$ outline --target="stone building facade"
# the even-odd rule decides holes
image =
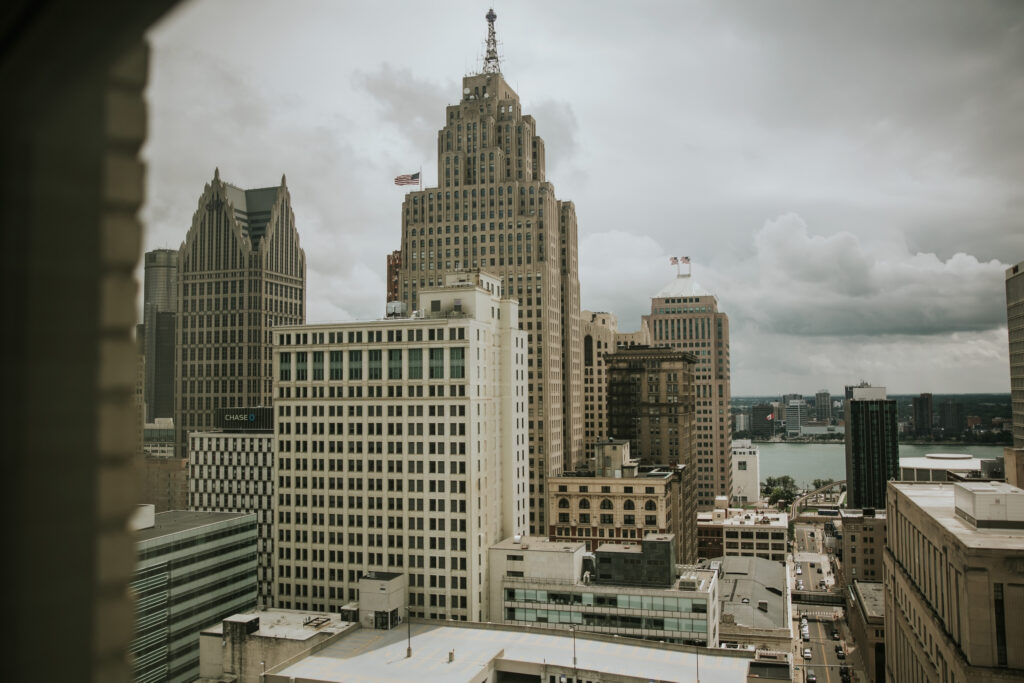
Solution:
[[[843,584],[849,584],[856,580],[860,581],[877,582],[883,579],[883,560],[887,530],[887,518],[884,510],[866,509],[844,509],[840,510],[842,533],[840,553],[841,570],[838,575]]]
[[[650,331],[652,344],[687,352],[695,357],[693,376],[695,387],[695,416],[694,435],[697,503],[699,509],[711,509],[717,496],[732,497],[731,441],[732,431],[730,406],[731,398],[731,376],[728,316],[719,310],[717,297],[707,291],[694,281],[689,273],[679,275],[652,298],[651,313],[643,318]]]
[[[444,111],[444,127],[438,132],[437,186],[408,193],[403,203],[400,278],[400,298],[414,311],[421,291],[441,284],[446,274],[467,269],[485,269],[501,278],[505,294],[519,300],[520,328],[526,333],[529,352],[527,375],[530,476],[530,533],[542,533],[547,526],[545,503],[546,479],[574,466],[583,455],[584,436],[582,355],[575,205],[559,199],[546,176],[544,141],[536,134],[537,122],[522,110],[520,98],[500,73],[496,53],[487,70],[462,78],[462,100]]]
[[[217,170],[201,196],[191,226],[178,252],[175,422],[178,457],[188,458],[186,433],[211,429],[215,410],[221,408],[270,405],[272,327],[305,323],[306,297],[306,259],[301,248],[290,197],[283,175],[280,186],[244,190],[222,181]]]
[[[411,615],[456,620],[481,620],[487,611],[485,585],[487,548],[502,538],[526,533],[528,526],[527,396],[527,334],[518,329],[518,301],[502,297],[499,280],[485,273],[449,274],[443,286],[420,290],[417,317],[325,325],[283,327],[275,330],[275,514],[274,605],[283,608],[337,611],[359,598],[358,579],[369,571],[408,573]]]
[[[1024,623],[1017,617],[1024,608],[1024,491],[1004,482],[928,483],[889,482],[887,500],[888,533],[884,558],[885,614],[885,664],[887,681],[968,681],[984,683],[1020,680],[1024,675]]]
[[[597,443],[594,464],[588,469],[567,472],[551,481],[549,538],[553,541],[571,540],[583,542],[588,550],[595,550],[601,543],[639,544],[648,533],[671,533],[676,537],[676,563],[694,562],[694,530],[684,526],[687,507],[683,498],[684,467],[678,466],[656,465],[641,466],[629,456],[629,441]]]

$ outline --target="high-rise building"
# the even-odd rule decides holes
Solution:
[[[765,403],[752,406],[751,411],[751,423],[750,430],[753,436],[760,438],[771,438],[774,434],[774,428],[775,420],[780,418],[775,412],[775,408],[771,404]]]
[[[421,289],[417,315],[365,322],[287,327],[275,329],[275,504],[274,603],[276,607],[337,612],[345,604],[359,599],[359,577],[369,572],[407,575],[412,616],[458,620],[482,620],[486,612],[487,549],[502,538],[526,533],[528,520],[527,334],[518,329],[518,302],[502,296],[499,280],[482,272],[450,273],[441,287]]]
[[[194,512],[255,513],[258,525],[257,566],[258,604],[265,607],[272,604],[273,566],[273,499],[274,495],[273,462],[274,421],[272,407],[236,408],[220,408],[215,413],[214,430],[189,434],[188,491],[188,508]]]
[[[186,433],[212,428],[215,409],[270,405],[272,380],[271,365],[271,330],[274,326],[301,324],[305,321],[306,264],[284,175],[279,186],[245,190],[221,181],[218,170],[205,188],[178,256],[177,299],[175,423],[178,457],[188,458]]]
[[[931,393],[923,393],[912,399],[912,415],[914,434],[919,437],[932,437],[933,415],[933,397]]]
[[[400,298],[413,310],[421,290],[440,285],[446,274],[467,269],[485,269],[501,278],[505,294],[520,301],[520,326],[527,334],[529,352],[528,387],[530,482],[530,531],[544,533],[547,478],[572,468],[583,455],[584,429],[576,213],[572,202],[559,200],[545,173],[545,147],[532,116],[523,114],[519,98],[500,72],[494,28],[495,13],[489,12],[487,50],[482,72],[463,77],[462,101],[446,108],[444,127],[438,132],[438,186],[409,193],[403,201]]]
[[[1013,438],[1013,446],[1004,449],[1004,457],[1006,477],[1008,482],[1017,486],[1024,486],[1024,261],[1006,269],[1006,299],[1009,346],[1011,402]]]
[[[781,404],[784,406],[788,406],[789,402],[795,400],[805,400],[803,394],[797,393],[789,393],[787,394],[783,394],[781,400]]]
[[[802,399],[790,399],[785,405],[786,432],[788,436],[799,436],[804,425],[806,424],[809,410],[806,401]]]
[[[885,506],[886,482],[899,476],[898,433],[897,401],[886,398],[885,387],[862,386],[852,387],[852,396],[846,402],[845,446],[847,483],[850,508],[880,508]]]
[[[717,297],[703,289],[688,273],[679,275],[652,298],[651,314],[642,318],[650,330],[653,346],[666,346],[693,354],[697,359],[694,374],[696,409],[695,440],[697,475],[697,501],[699,509],[711,509],[716,496],[731,496],[731,476],[730,447],[732,434],[730,404],[731,399],[729,329],[728,315],[718,310]]]
[[[958,436],[964,431],[965,425],[965,415],[962,403],[948,399],[940,405],[940,426],[942,427],[944,436]]]
[[[829,390],[823,389],[815,393],[815,417],[817,421],[826,423],[830,422],[832,418],[831,401]]]
[[[387,289],[386,302],[400,301],[400,290],[399,286],[400,278],[401,250],[396,250],[387,256],[386,261],[386,267]]]
[[[1024,491],[1004,482],[924,483],[893,482],[889,486],[887,506],[888,530],[884,557],[885,615],[885,664],[887,681],[966,681],[989,683],[1024,680],[1024,624],[1018,616],[1024,608],[1024,591],[1021,581],[1024,552]]]
[[[695,441],[696,437],[694,368],[697,358],[691,353],[660,347],[635,346],[616,351],[606,357],[608,372],[608,434],[611,439],[630,441],[630,453],[639,460],[640,464],[682,466],[681,481],[682,501],[679,542],[681,555],[688,563],[696,557],[696,492]]]
[[[143,337],[145,363],[145,390],[146,422],[154,422],[156,418],[169,418],[174,416],[175,360],[175,338],[178,256],[177,250],[159,249],[144,253]]]
[[[584,436],[583,458],[592,457],[595,443],[608,437],[607,414],[607,378],[605,354],[616,351],[617,345],[617,320],[612,313],[584,311],[580,314],[582,320],[583,360]],[[583,466],[581,461],[576,467]]]

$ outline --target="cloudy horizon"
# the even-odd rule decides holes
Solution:
[[[899,394],[1009,392],[1004,270],[1023,259],[1024,161],[1024,5],[1008,2],[919,2],[828,5],[796,0],[776,3],[495,3],[503,71],[546,144],[547,174],[559,197],[576,203],[582,308],[614,312],[623,331],[636,330],[655,293],[676,275],[668,256],[690,256],[695,280],[715,295],[730,318],[733,396],[829,391],[865,379]],[[250,3],[198,0],[180,6],[151,30],[150,127],[144,154],[148,164],[145,249],[179,247],[215,166],[224,180],[244,188],[274,185],[286,174],[308,270],[308,322],[380,318],[384,307],[386,255],[400,246],[400,209],[406,189],[393,186],[394,176],[423,168],[425,187],[436,184],[436,138],[447,105],[459,101],[462,75],[479,70],[488,3]]]

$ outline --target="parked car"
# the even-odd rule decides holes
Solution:
[[[819,565],[816,570],[818,574],[823,574],[822,569]]]
[[[841,643],[837,643],[835,646],[835,651],[837,654],[844,651],[843,645]]]
[[[840,640],[840,635],[838,630],[834,629],[833,628],[831,636],[833,640]]]
[[[807,683],[817,683],[816,673],[812,670],[808,670],[806,679],[805,679]]]
[[[836,652],[836,654],[837,659],[844,660],[846,659],[846,655],[845,651],[841,650],[840,650]]]
[[[809,660],[812,658],[811,649],[809,648],[804,648],[803,651],[803,659],[805,660]]]
[[[809,642],[810,640],[809,632],[807,631],[803,631],[802,634],[802,640],[805,642]]]
[[[802,568],[798,565],[796,568],[796,572],[794,572],[798,575],[800,575],[804,572],[802,572]]]

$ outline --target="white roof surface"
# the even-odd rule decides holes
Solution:
[[[653,298],[683,297],[706,296],[713,296],[693,279],[690,274],[680,274],[660,290]]]
[[[308,657],[266,677],[269,683],[290,680],[356,683],[370,681],[469,681],[496,659],[572,668],[573,648],[570,632],[540,633],[489,628],[482,624],[465,627],[444,626],[432,623],[413,623],[412,628],[412,658],[406,658],[406,629],[404,625],[388,631],[360,629]],[[639,645],[628,639],[613,643],[588,639],[585,634],[577,634],[576,645],[578,670],[648,678],[663,681],[693,681],[697,664],[694,653]],[[699,663],[702,677],[717,683],[745,683],[751,658],[708,654],[702,650]],[[454,662],[448,663],[448,652],[455,651]]]
[[[927,469],[959,471],[981,471],[981,460],[969,454],[941,453],[933,454],[927,454],[923,457],[901,457],[899,460],[901,468]]]

